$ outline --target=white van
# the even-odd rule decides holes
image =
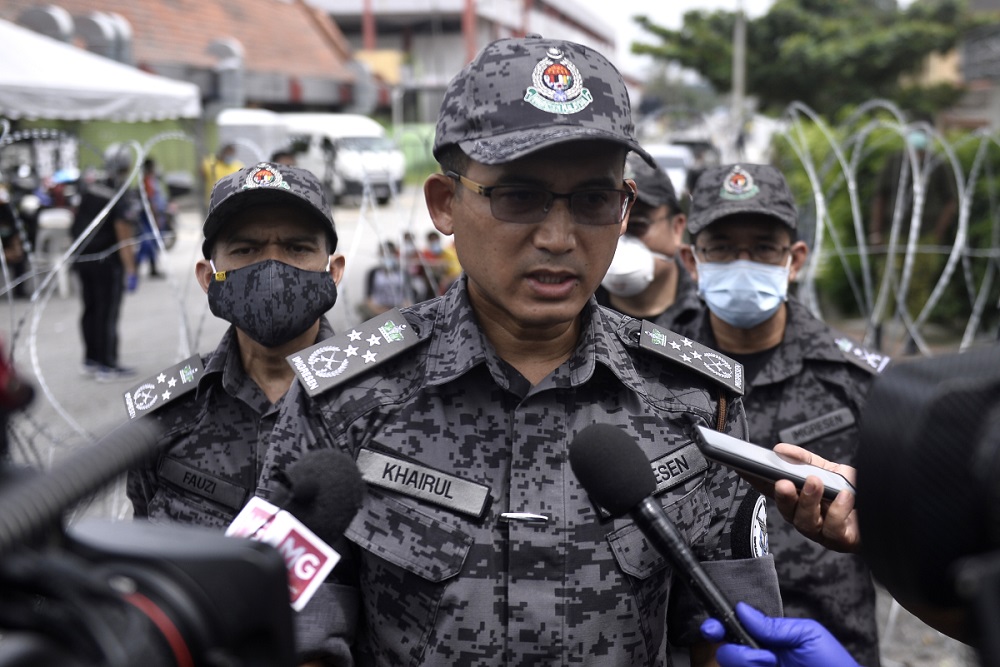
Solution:
[[[216,118],[218,128],[219,146],[233,144],[237,149],[237,156],[243,163],[249,163],[267,160],[274,151],[288,147],[289,141],[288,130],[282,117],[277,113],[263,109],[241,108],[229,108],[221,111]]]
[[[401,189],[405,170],[405,157],[380,124],[366,116],[354,114],[296,112],[280,114],[294,145],[303,151],[297,154],[297,164],[314,172],[322,181],[334,203],[346,196],[362,196],[366,183],[379,203],[385,203]]]

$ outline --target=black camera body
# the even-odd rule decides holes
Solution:
[[[277,550],[265,544],[244,539],[224,537],[215,531],[194,527],[150,524],[144,521],[124,522],[86,520],[70,527],[59,545],[14,551],[0,560],[0,590],[4,591],[0,605],[0,626],[20,631],[6,635],[0,646],[0,667],[52,664],[80,667],[121,665],[151,667],[171,666],[250,667],[295,666],[292,613],[289,602],[285,564]]]
[[[887,370],[871,388],[862,417],[857,462],[857,506],[864,557],[875,577],[905,607],[942,632],[977,647],[984,665],[1000,664],[1000,638],[995,631],[1000,619],[1000,345],[965,352],[898,363]]]

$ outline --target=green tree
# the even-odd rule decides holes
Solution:
[[[747,21],[746,91],[766,110],[781,112],[791,101],[798,101],[831,118],[844,105],[860,103],[873,98],[885,98],[903,105],[920,101],[924,106],[920,112],[934,111],[925,106],[951,104],[961,91],[936,88],[930,101],[923,99],[918,90],[900,85],[901,76],[917,74],[927,54],[952,50],[965,30],[984,21],[971,18],[963,0],[918,0],[902,11],[894,0],[777,0],[766,15]],[[731,11],[687,11],[682,28],[674,31],[654,24],[645,16],[635,16],[635,21],[660,42],[656,44],[633,42],[631,52],[675,62],[701,73],[717,90],[727,90],[731,85],[733,27],[737,16]]]

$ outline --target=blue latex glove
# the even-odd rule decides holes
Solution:
[[[126,278],[126,288],[129,293],[133,292],[137,289],[138,285],[138,274],[128,274]]]
[[[736,604],[736,615],[746,630],[763,648],[757,649],[735,644],[723,644],[716,653],[716,659],[721,667],[858,667],[857,663],[837,640],[819,623],[811,619],[785,618],[771,618],[750,606],[741,602]],[[719,621],[709,618],[701,625],[701,633],[708,640],[714,642],[725,641],[725,629]]]

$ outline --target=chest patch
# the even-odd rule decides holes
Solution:
[[[357,459],[357,465],[366,483],[475,517],[481,517],[486,508],[489,495],[489,487],[406,460],[394,457],[369,449],[361,449]]]
[[[845,407],[820,416],[802,423],[781,430],[778,435],[780,441],[798,445],[819,439],[827,435],[844,429],[854,424],[856,420],[850,409]]]

